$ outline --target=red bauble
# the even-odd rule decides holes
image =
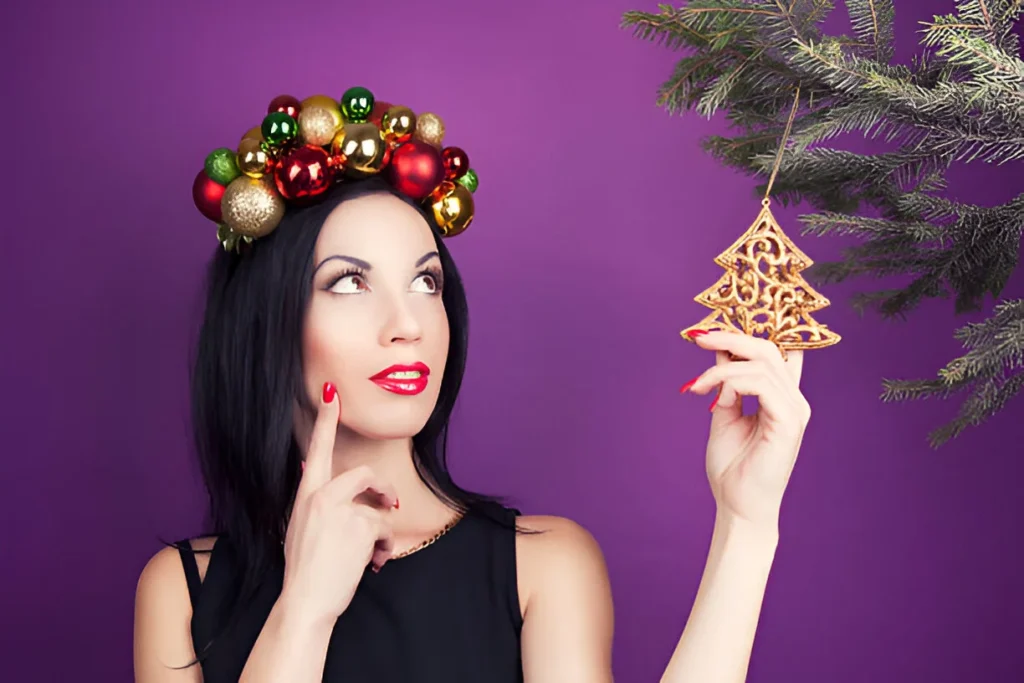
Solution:
[[[392,105],[386,102],[375,102],[375,103],[369,116],[368,121],[375,124],[379,127],[381,123],[384,114]]]
[[[465,174],[469,169],[469,161],[468,156],[465,151],[458,147],[446,147],[442,152],[442,157],[444,162],[446,178],[450,180],[456,180]]]
[[[285,154],[274,166],[274,179],[278,190],[284,199],[295,202],[313,199],[329,188],[335,176],[333,165],[329,161],[329,153],[321,147],[314,145],[304,145],[295,148]]]
[[[296,98],[289,95],[281,95],[274,98],[268,106],[268,114],[279,112],[285,113],[293,118],[297,119],[298,115],[301,110],[301,102]]]
[[[221,201],[226,188],[212,180],[206,175],[205,170],[201,170],[197,175],[194,181],[192,190],[193,198],[196,206],[203,215],[214,222],[221,222],[222,218]]]
[[[390,181],[400,192],[416,200],[420,200],[428,196],[444,179],[445,168],[440,152],[430,144],[416,139],[413,139],[395,148],[388,169]]]

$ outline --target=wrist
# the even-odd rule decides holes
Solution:
[[[721,551],[736,551],[754,558],[773,559],[779,542],[779,528],[776,520],[754,522],[720,510],[716,514],[714,523],[713,542]]]
[[[310,609],[307,603],[299,600],[286,591],[283,591],[274,606],[273,610],[280,628],[287,633],[300,635],[304,638],[315,640],[322,635],[329,637],[337,621],[337,616],[326,614],[321,611]]]

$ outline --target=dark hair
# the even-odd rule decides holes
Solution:
[[[423,209],[382,180],[373,178],[337,185],[320,204],[288,211],[277,230],[245,247],[241,255],[218,248],[207,271],[205,310],[194,356],[191,380],[191,413],[196,451],[209,499],[209,521],[213,534],[228,538],[241,572],[231,611],[237,616],[245,600],[253,595],[270,568],[283,561],[282,544],[300,473],[300,451],[293,434],[293,411],[296,399],[309,406],[303,376],[302,329],[312,291],[313,254],[318,237],[326,218],[341,202],[370,194],[390,193],[424,213]],[[413,437],[414,464],[420,477],[443,501],[461,512],[480,512],[487,516],[497,499],[462,489],[453,482],[446,463],[446,440],[449,420],[460,388],[467,356],[468,316],[466,297],[458,271],[431,218],[423,214],[434,233],[444,275],[442,298],[449,322],[450,342],[439,398],[424,428]]]

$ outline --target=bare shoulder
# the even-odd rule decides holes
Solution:
[[[194,651],[191,640],[190,625],[192,614],[191,602],[180,551],[175,547],[165,547],[149,558],[141,572],[136,586],[134,632],[134,656],[136,681],[155,682],[170,681],[188,683],[201,680],[196,666],[178,670],[172,668],[186,665],[194,659]],[[191,543],[202,578],[208,565],[209,552],[214,546],[216,538],[195,538]]]
[[[603,553],[598,542],[587,529],[575,521],[563,517],[538,515],[518,517],[519,526],[526,532],[517,536],[517,567],[521,608],[525,614],[533,600],[568,590],[572,593],[578,591],[574,586],[584,586],[603,597],[608,591],[608,575]]]

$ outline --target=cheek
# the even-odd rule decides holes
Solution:
[[[303,349],[303,363],[307,381],[315,395],[319,395],[320,387],[323,381],[331,381],[337,384],[341,382],[346,358],[358,357],[358,341],[353,333],[356,326],[343,324],[339,316],[331,311],[329,305],[312,305],[308,316],[304,332]]]

